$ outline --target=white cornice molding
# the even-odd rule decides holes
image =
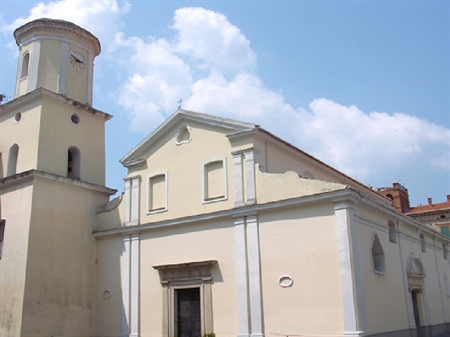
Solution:
[[[31,170],[23,172],[17,174],[0,179],[0,190],[13,186],[23,184],[23,183],[33,179],[40,178],[50,180],[59,183],[67,184],[78,187],[110,195],[114,195],[117,191],[117,190],[109,188],[99,185],[65,177],[42,171],[36,170]]]
[[[128,154],[123,157],[120,161],[124,166],[131,166],[135,160],[141,160],[140,157],[143,153],[163,136],[167,130],[178,123],[183,121],[192,125],[192,123],[196,123],[215,126],[231,130],[245,130],[255,128],[254,124],[242,122],[236,120],[225,118],[215,116],[182,109],[178,109],[167,119],[161,124],[150,134],[132,149]]]
[[[39,34],[43,35],[47,34],[53,36],[61,36],[61,31],[71,34],[88,42],[88,43],[94,52],[96,56],[100,54],[101,48],[100,41],[91,33],[85,29],[70,22],[61,20],[42,18],[27,23],[14,31],[14,35],[17,45],[20,46],[25,43],[27,43],[29,39]]]
[[[153,230],[162,228],[179,226],[222,218],[234,218],[256,214],[278,208],[280,209],[301,206],[319,202],[325,202],[340,203],[347,202],[353,207],[357,204],[364,204],[386,213],[393,219],[401,221],[405,224],[415,227],[417,229],[439,238],[450,245],[450,238],[429,228],[413,219],[394,210],[381,203],[362,194],[350,188],[318,194],[283,200],[262,204],[249,205],[228,210],[211,213],[160,221],[158,222],[141,224],[136,226],[124,227],[102,231],[93,232],[94,237],[113,236]]]
[[[123,235],[138,231],[141,232],[161,228],[179,226],[222,218],[232,218],[255,215],[263,211],[267,211],[278,208],[287,208],[307,205],[313,203],[331,201],[332,198],[342,195],[355,194],[357,193],[349,189],[341,190],[306,196],[263,204],[249,205],[228,210],[211,213],[173,219],[150,223],[147,223],[136,226],[124,227],[95,232],[93,233],[95,237],[109,236],[114,235]]]
[[[24,106],[34,102],[39,105],[39,100],[46,98],[51,100],[60,102],[64,104],[68,104],[72,106],[76,109],[102,118],[108,120],[112,118],[112,115],[109,114],[97,109],[93,108],[88,105],[74,100],[67,97],[63,95],[57,94],[53,92],[43,88],[38,88],[34,90],[2,105],[0,105],[0,116],[8,113],[15,110],[20,110]]]
[[[409,216],[401,213],[396,210],[393,206],[389,205],[383,204],[363,194],[360,194],[360,202],[365,204],[373,208],[388,214],[392,219],[398,220],[411,226],[423,232],[425,232],[429,235],[438,237],[442,239],[448,243],[450,243],[450,238],[434,230],[427,225],[423,224]]]

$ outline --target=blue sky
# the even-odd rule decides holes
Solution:
[[[428,196],[436,202],[443,201],[450,192],[450,1],[334,1],[90,1],[68,0],[46,2],[1,0],[0,5],[1,20],[0,91],[12,97],[17,65],[17,48],[12,37],[13,30],[31,19],[47,17],[69,20],[89,30],[99,38],[102,44],[102,52],[95,63],[94,107],[115,116],[107,125],[107,185],[121,191],[126,172],[118,161],[142,139],[176,110],[180,97],[184,100],[182,108],[256,123],[349,175],[374,188],[386,186],[398,181],[409,189],[412,204],[426,203]]]

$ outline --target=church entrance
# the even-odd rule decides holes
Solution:
[[[417,331],[422,327],[427,325],[427,317],[425,300],[423,291],[425,274],[424,271],[423,264],[420,258],[415,258],[413,254],[411,254],[408,260],[407,267],[407,273],[408,285],[410,296],[410,320],[411,318],[410,324],[416,327]]]
[[[419,291],[414,291],[414,289],[411,293],[412,300],[413,312],[415,323],[416,328],[420,328],[422,326],[420,318],[419,298]]]
[[[175,315],[176,321],[176,337],[201,337],[201,316],[200,293],[200,287],[194,288],[184,288],[176,289],[176,311]]]

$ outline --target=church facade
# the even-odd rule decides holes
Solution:
[[[448,258],[449,238],[398,211],[389,199],[279,138],[258,125],[180,109],[120,160],[128,170],[122,195],[110,200],[116,191],[105,186],[105,165],[104,126],[110,115],[92,107],[93,60],[100,52],[100,43],[91,33],[71,23],[57,20],[39,19],[18,28],[14,34],[20,51],[15,99],[0,106],[1,141],[0,146],[0,336],[146,336],[163,337],[361,336],[410,334],[418,327],[446,331],[450,316],[450,266]]]

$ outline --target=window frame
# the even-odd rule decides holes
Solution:
[[[22,55],[20,69],[20,74],[19,79],[20,81],[24,80],[29,77],[30,66],[31,54],[29,50],[26,50]],[[26,63],[26,67],[24,67],[25,63],[25,59],[27,62]],[[26,74],[24,74],[24,72],[26,69]]]
[[[374,233],[372,237],[371,246],[370,245],[371,252],[371,256],[372,268],[374,273],[380,275],[385,275],[386,273],[386,261],[383,246],[379,237],[377,233]],[[374,252],[374,248],[380,248],[381,252]],[[378,241],[379,247],[374,247]]]
[[[395,222],[391,220],[389,220],[388,223],[389,237],[389,241],[392,243],[397,244],[397,231]]]
[[[425,236],[422,232],[420,235],[419,233],[420,249],[422,253],[426,253],[426,243]]]
[[[6,221],[7,220],[1,219],[0,220],[0,261],[2,258],[2,254],[4,242],[5,235]]]
[[[201,167],[202,183],[201,190],[202,188],[202,204],[215,203],[213,202],[223,201],[228,199],[228,192],[227,169],[227,164],[226,157],[224,156],[222,157],[216,157],[209,160],[203,162]],[[208,184],[206,170],[207,166],[217,162],[222,162],[223,174],[223,195],[217,197],[207,198],[207,188]]]
[[[160,171],[154,172],[148,175],[147,178],[147,191],[146,195],[147,199],[146,204],[146,211],[147,215],[152,214],[164,212],[168,210],[168,172],[169,171],[165,170],[164,171]],[[160,176],[164,176],[164,195],[163,199],[164,201],[164,205],[165,206],[154,209],[150,209],[152,199],[151,180],[153,178],[157,177]]]

